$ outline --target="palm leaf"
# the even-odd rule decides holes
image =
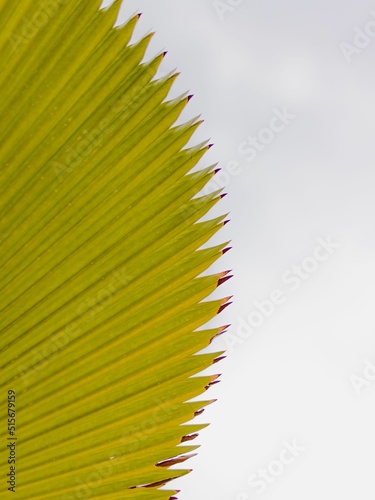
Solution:
[[[198,395],[214,381],[217,376],[191,377],[212,364],[221,353],[195,355],[224,329],[198,329],[219,312],[229,299],[205,300],[227,274],[200,276],[225,250],[226,245],[201,248],[225,222],[224,217],[199,221],[221,197],[220,191],[199,197],[195,196],[215,174],[215,166],[190,173],[210,146],[205,143],[187,149],[186,145],[201,122],[197,118],[177,127],[175,123],[189,99],[187,95],[171,100],[166,99],[177,74],[154,79],[165,53],[142,63],[152,33],[133,45],[129,43],[139,15],[118,28],[113,28],[118,12],[118,0],[108,10],[99,10],[100,0],[53,0],[44,2],[0,0],[1,125],[0,223],[1,249],[0,309],[1,392],[16,391],[16,431],[7,435],[8,441],[16,440],[18,498],[41,500],[93,498],[169,499],[176,491],[159,490],[159,486],[189,471],[170,469],[170,465],[185,461],[197,446],[179,444],[191,441],[204,424],[183,425],[211,401],[185,402]],[[8,454],[1,454],[1,477],[9,473]]]

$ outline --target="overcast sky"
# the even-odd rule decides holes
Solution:
[[[135,35],[135,40],[152,29],[156,31],[148,57],[167,48],[160,75],[176,68],[182,72],[173,90],[173,96],[188,90],[195,94],[182,118],[200,115],[206,120],[194,138],[194,143],[209,138],[215,145],[202,161],[202,167],[218,161],[222,170],[218,181],[228,194],[215,212],[231,212],[231,221],[214,241],[232,240],[233,249],[213,269],[233,269],[234,278],[222,287],[220,295],[234,294],[234,302],[214,324],[232,323],[228,335],[217,340],[215,349],[228,349],[227,359],[214,367],[222,373],[221,383],[210,389],[209,396],[219,399],[199,419],[212,424],[199,436],[200,449],[197,457],[188,462],[195,472],[175,482],[181,500],[258,500],[374,499],[375,399],[375,242],[374,225],[375,202],[374,129],[375,105],[375,1],[319,0],[304,2],[293,0],[125,0],[121,21],[138,11],[143,13]]]

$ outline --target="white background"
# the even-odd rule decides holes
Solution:
[[[234,295],[233,303],[214,324],[232,323],[229,333],[213,343],[216,350],[228,349],[227,358],[209,372],[222,372],[221,382],[204,396],[218,399],[198,420],[212,424],[200,434],[198,456],[187,463],[195,472],[171,484],[181,490],[179,500],[259,500],[374,499],[375,437],[375,321],[373,312],[375,300],[374,218],[375,210],[374,126],[375,106],[375,1],[319,0],[304,2],[293,0],[222,0],[126,0],[121,16],[122,22],[136,12],[143,12],[134,40],[151,30],[157,31],[146,58],[167,49],[160,76],[176,68],[182,72],[172,93],[173,97],[189,89],[194,95],[182,119],[201,114],[205,121],[194,138],[195,143],[209,138],[215,145],[205,157],[202,166],[217,162],[222,169],[218,182],[228,194],[214,213],[230,212],[231,221],[214,241],[232,240],[233,249],[213,268],[217,270],[233,269],[234,278],[221,287],[217,296]],[[256,138],[259,151],[242,154],[250,137]],[[330,252],[318,249],[322,240],[335,242]],[[259,314],[254,303],[268,300],[268,308]],[[283,122],[272,118],[283,112],[293,116]],[[282,303],[271,307],[269,301],[277,293]],[[294,442],[298,449],[294,456],[285,449]],[[257,482],[264,468],[268,477]]]

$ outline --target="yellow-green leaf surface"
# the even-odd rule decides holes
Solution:
[[[16,475],[15,491],[19,499],[71,500],[81,498],[168,500],[177,492],[159,489],[169,480],[187,473],[189,469],[170,467],[186,460],[196,448],[191,442],[205,425],[185,424],[209,402],[186,402],[205,391],[216,377],[192,377],[212,364],[221,353],[195,355],[224,329],[200,329],[226,305],[227,300],[206,300],[227,274],[200,276],[224,252],[226,244],[209,248],[205,244],[225,222],[224,217],[200,221],[221,197],[220,192],[195,197],[215,174],[215,166],[191,172],[208,148],[206,143],[187,148],[187,144],[200,123],[197,118],[178,126],[174,125],[188,101],[187,94],[169,101],[168,95],[177,73],[158,79],[154,78],[165,53],[142,63],[152,33],[135,43],[130,41],[139,16],[114,29],[120,3],[116,1],[108,10],[100,10],[100,0],[47,0],[43,2],[0,0],[0,163],[0,241],[1,245],[0,310],[0,386],[2,416],[1,497],[13,486],[13,471]]]

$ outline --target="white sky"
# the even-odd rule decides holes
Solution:
[[[319,0],[304,2],[293,0],[225,0],[216,3],[212,0],[126,0],[122,15],[123,20],[137,11],[143,12],[135,37],[156,30],[149,55],[168,49],[160,74],[176,69],[182,72],[173,91],[174,96],[188,90],[195,94],[182,118],[201,114],[206,121],[195,136],[195,142],[209,138],[215,143],[201,165],[219,162],[228,195],[219,207],[219,212],[231,212],[231,221],[214,241],[232,240],[233,248],[214,269],[233,269],[235,277],[220,290],[220,296],[234,294],[234,303],[215,324],[233,323],[226,341],[222,336],[215,344],[216,350],[225,349],[230,339],[233,344],[226,360],[213,368],[222,372],[222,382],[209,390],[208,397],[219,398],[217,403],[208,408],[199,420],[212,423],[200,436],[198,456],[187,464],[195,471],[172,485],[182,489],[179,500],[259,500],[374,499],[375,398],[375,244],[374,223],[375,205],[374,128],[375,106],[375,1]],[[255,301],[270,300],[271,294],[281,302],[269,313],[256,313]],[[238,336],[250,331],[249,320],[261,322],[245,340]],[[335,243],[331,250],[317,249],[330,238]],[[302,451],[286,454],[294,439]],[[252,136],[259,150],[245,143]],[[259,477],[262,468],[266,469],[266,478]],[[282,122],[277,115],[291,115]]]

